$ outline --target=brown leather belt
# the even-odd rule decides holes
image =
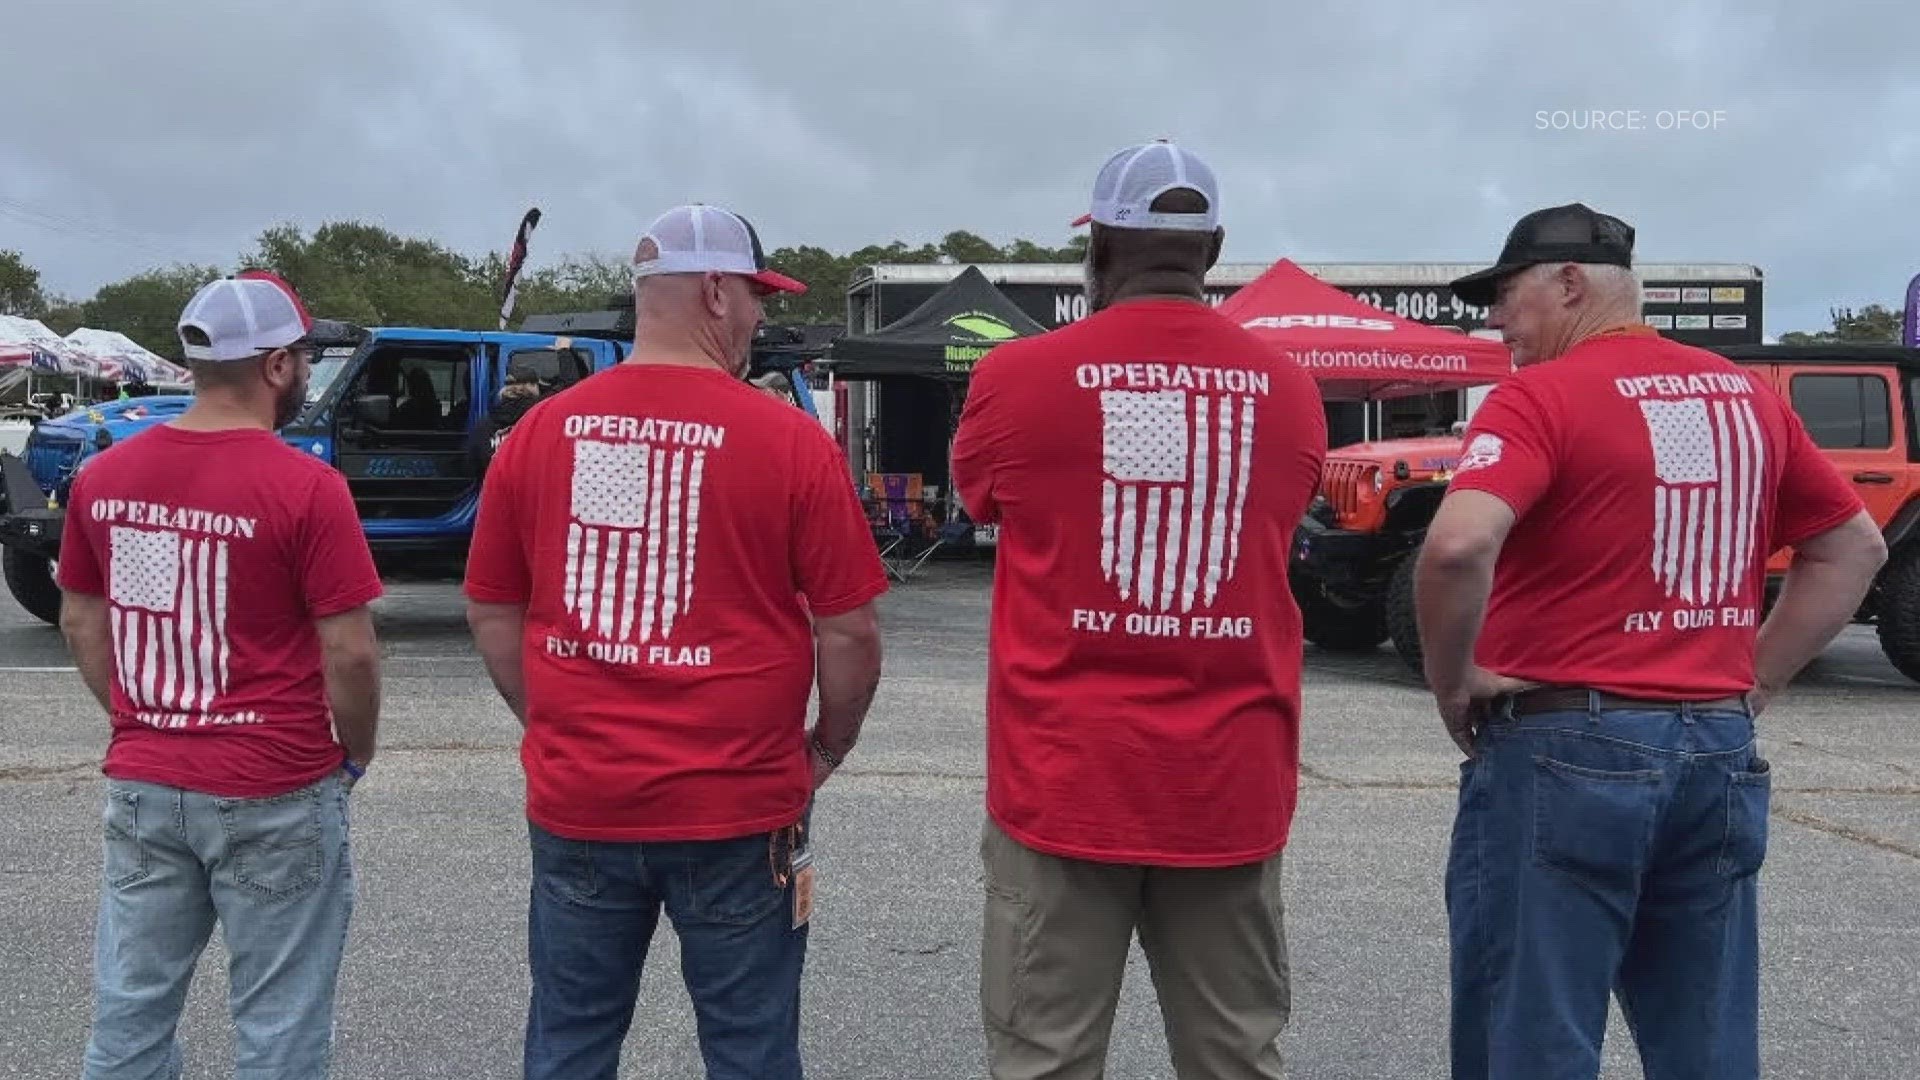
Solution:
[[[1636,699],[1571,687],[1547,687],[1519,692],[1509,698],[1513,715],[1529,715],[1553,712],[1583,712],[1594,706],[1601,710],[1650,711],[1679,711],[1683,708],[1690,708],[1694,711],[1749,711],[1746,702],[1742,697],[1726,697],[1709,700],[1688,701]]]

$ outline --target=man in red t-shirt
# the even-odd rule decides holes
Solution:
[[[817,420],[744,382],[764,296],[805,286],[767,268],[757,234],[742,217],[712,206],[683,206],[652,223],[636,249],[636,346],[628,361],[538,405],[518,422],[487,474],[465,580],[474,634],[497,687],[522,725],[533,869],[529,922],[532,989],[524,1056],[528,1079],[612,1080],[636,1000],[641,969],[663,905],[678,934],[709,1078],[800,1078],[799,999],[813,881],[806,827],[811,795],[853,747],[878,682],[881,652],[875,605],[887,581],[842,453]],[[816,728],[805,727],[816,670],[820,701]]]
[[[1632,263],[1632,228],[1577,203],[1521,218],[1495,266],[1454,282],[1455,294],[1490,311],[1520,370],[1492,392],[1471,422],[1462,459],[1421,553],[1416,586],[1426,671],[1448,731],[1471,759],[1465,764],[1446,887],[1453,944],[1453,1076],[1457,1078],[1595,1077],[1612,989],[1617,991],[1650,1079],[1731,1080],[1758,1076],[1756,878],[1765,854],[1771,772],[1756,749],[1754,716],[1853,616],[1886,554],[1878,529],[1763,376],[1706,351],[1663,339],[1643,325]],[[1766,560],[1783,547],[1796,549],[1794,567],[1765,623]]]
[[[1296,803],[1303,629],[1286,578],[1288,543],[1318,484],[1326,438],[1322,400],[1310,376],[1206,305],[1201,286],[1222,245],[1215,177],[1196,155],[1163,141],[1120,152],[1103,167],[1095,184],[1088,268],[1092,316],[1074,326],[998,347],[977,365],[953,450],[953,482],[974,519],[1001,525],[989,651],[985,924],[981,995],[995,1078],[1093,1075],[1101,1070],[1130,942],[1137,930],[1158,987],[1174,1064],[1180,1076],[1282,1076],[1277,1040],[1291,1009],[1281,899],[1281,856]]]
[[[344,480],[338,472],[274,435],[303,405],[311,360],[310,321],[292,288],[267,273],[251,272],[204,286],[186,307],[177,327],[196,383],[196,400],[183,415],[108,449],[85,464],[71,486],[60,553],[61,625],[83,678],[112,720],[106,757],[105,864],[95,958],[96,1012],[83,1075],[90,1080],[180,1075],[183,1065],[175,1031],[196,962],[218,921],[229,957],[237,1073],[247,1076],[325,1076],[331,1053],[335,988],[353,903],[346,794],[373,758],[379,698],[379,655],[368,605],[383,592]]]

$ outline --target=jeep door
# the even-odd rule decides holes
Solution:
[[[1799,415],[1811,438],[1853,486],[1875,519],[1882,526],[1891,520],[1914,492],[1905,433],[1912,429],[1897,370],[1887,365],[1823,365],[1780,368],[1779,390]]]
[[[377,342],[352,376],[335,410],[335,456],[371,537],[403,522],[427,523],[450,518],[472,501],[475,483],[465,452],[466,433],[487,403],[474,401],[475,345],[460,342],[384,340]]]

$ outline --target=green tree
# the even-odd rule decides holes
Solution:
[[[986,240],[970,232],[964,231],[954,231],[945,236],[940,245],[940,252],[957,263],[994,263],[1006,261],[1000,249]]]
[[[353,221],[323,223],[309,239],[296,226],[282,225],[265,231],[245,264],[270,269],[295,286],[314,315],[367,325],[419,326],[458,329],[490,329],[497,326],[497,303],[485,273],[487,260],[475,260],[427,240],[402,237],[382,227]]]
[[[1834,343],[1899,343],[1901,336],[1903,310],[1891,309],[1879,304],[1872,304],[1857,312],[1850,308],[1830,308],[1831,329],[1813,332],[1792,331],[1780,336],[1780,343],[1792,345]]]
[[[0,314],[38,319],[46,310],[47,298],[42,289],[39,271],[27,263],[21,253],[13,250],[0,250]]]
[[[151,270],[101,288],[94,297],[79,306],[80,325],[121,332],[158,355],[177,361],[182,357],[177,331],[178,318],[194,293],[207,282],[222,275],[218,267],[177,264],[168,268]]]

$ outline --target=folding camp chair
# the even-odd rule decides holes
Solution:
[[[890,473],[869,473],[867,480],[873,501],[870,505],[869,519],[883,565],[890,576],[903,583],[907,580],[905,567],[908,557],[905,548],[909,540],[921,534],[924,514],[923,479],[920,474]]]

